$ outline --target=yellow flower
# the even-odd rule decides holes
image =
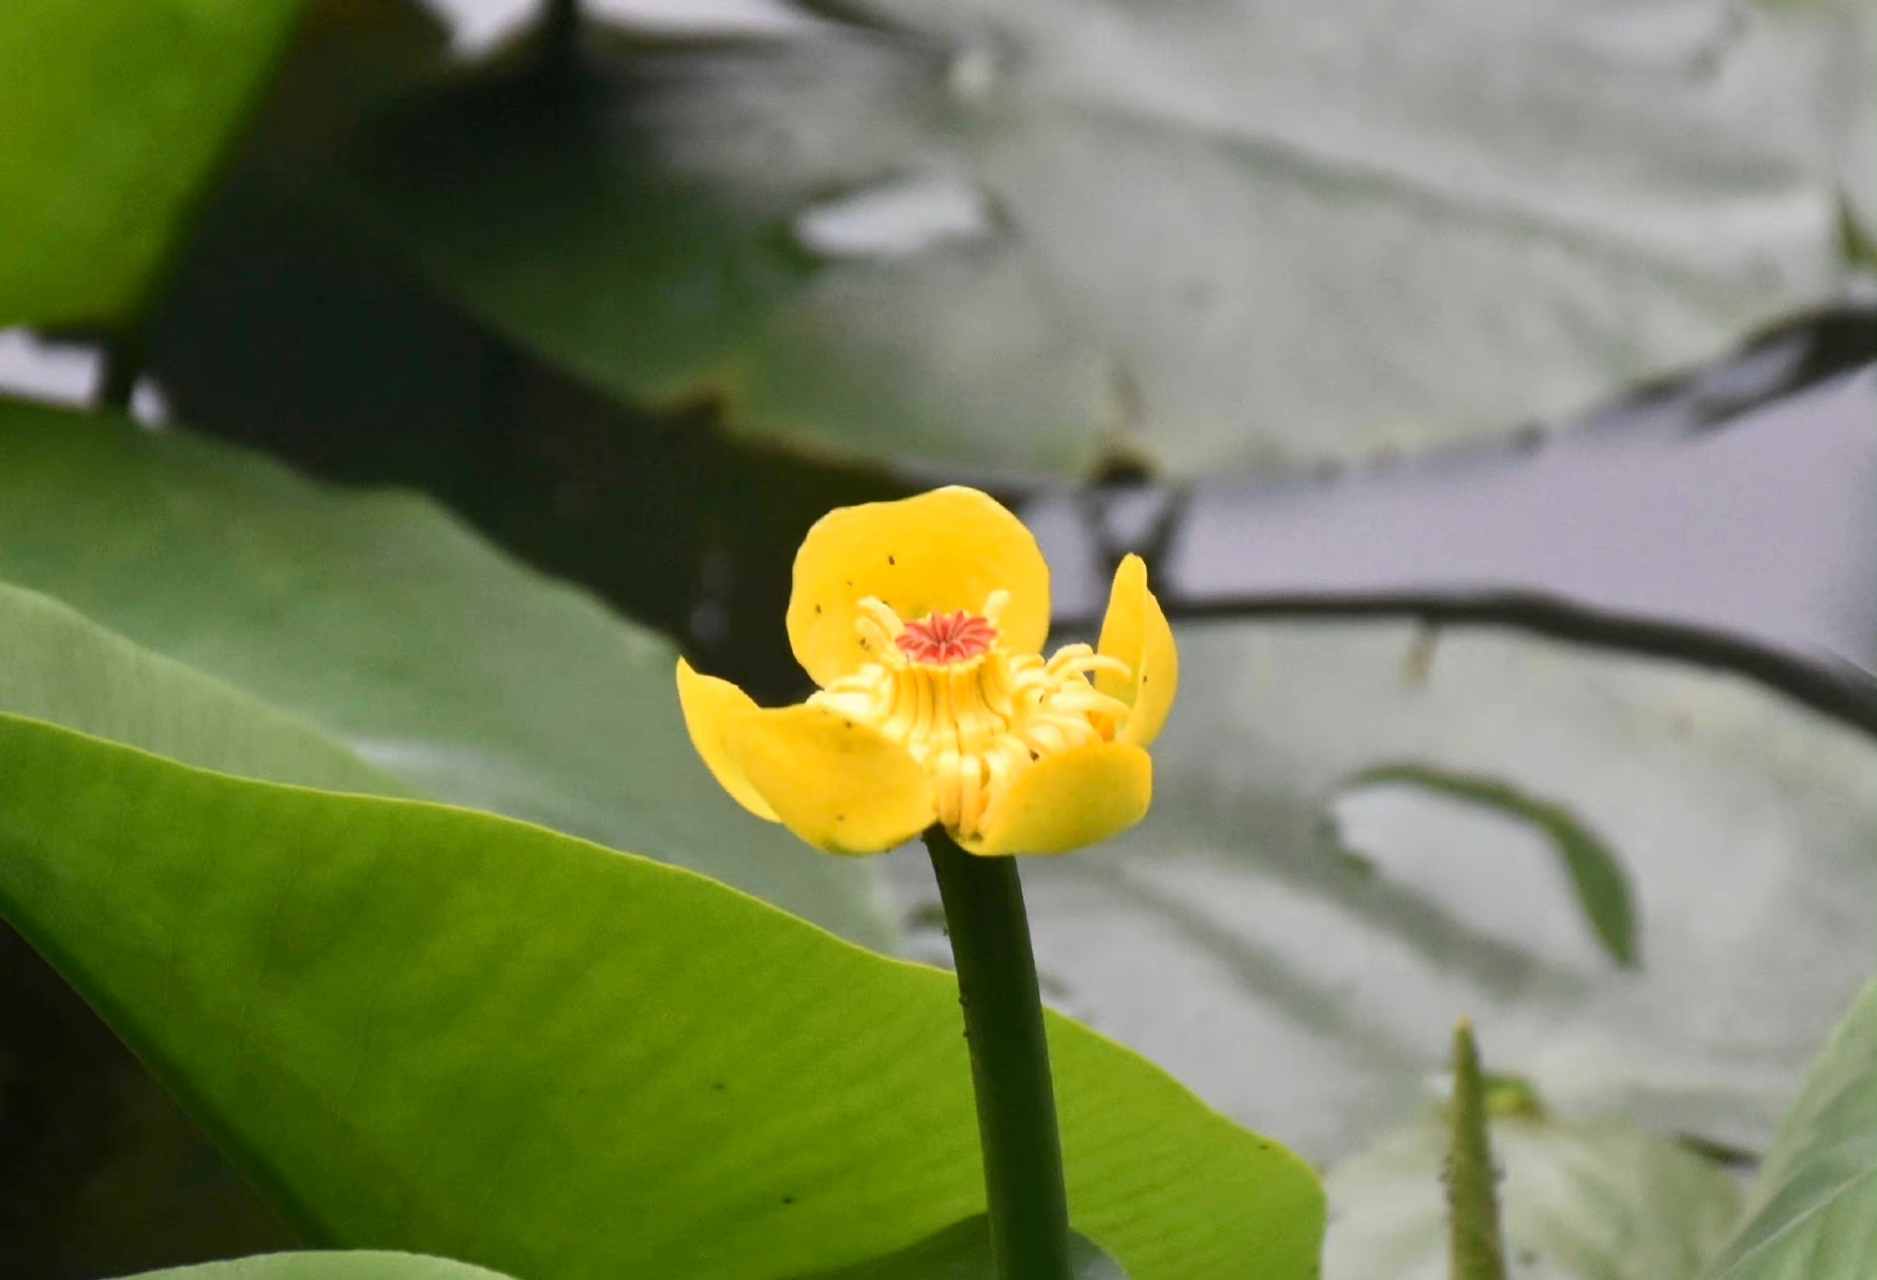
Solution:
[[[721,785],[747,809],[831,853],[866,854],[891,849],[938,821],[968,850],[977,854],[1056,853],[1104,839],[1138,822],[1152,799],[1150,745],[1164,723],[1177,689],[1178,665],[1172,634],[1138,557],[1129,556],[1117,571],[1098,647],[1070,644],[1045,661],[1039,654],[1049,626],[1049,570],[1031,534],[1010,512],[981,491],[952,486],[905,500],[835,510],[815,523],[797,554],[787,626],[793,653],[821,690],[796,707],[760,709],[737,687],[678,663],[678,688],[692,742]]]

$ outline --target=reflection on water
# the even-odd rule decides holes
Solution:
[[[1198,486],[1172,535],[1162,570],[1174,596],[1193,601],[1252,595],[1360,595],[1519,589],[1549,593],[1596,608],[1729,631],[1803,653],[1821,652],[1877,669],[1877,366],[1877,312],[1851,315],[1869,338],[1841,349],[1836,365],[1807,360],[1800,344],[1760,346],[1697,374],[1680,387],[1605,410],[1517,449],[1478,449],[1314,481],[1256,484],[1217,481]],[[1106,586],[1098,543],[1136,547],[1152,536],[1156,503],[1120,502],[1091,528],[1087,502],[1058,492],[1025,509],[1057,568],[1057,613],[1093,617]],[[1717,404],[1753,405],[1715,426]],[[1842,315],[1814,323],[1844,328]]]

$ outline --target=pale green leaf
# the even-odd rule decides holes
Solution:
[[[146,1273],[126,1280],[508,1280],[492,1271],[447,1259],[413,1254],[378,1251],[280,1253],[225,1260]]]
[[[1865,988],[1816,1061],[1754,1183],[1748,1215],[1709,1274],[1710,1280],[1864,1280],[1877,1270],[1877,982]]]
[[[135,645],[49,597],[0,583],[0,712],[44,720],[208,769],[335,790],[388,794],[408,793],[397,781],[319,731],[219,681]]]
[[[348,491],[302,479],[263,459],[177,431],[152,434],[127,421],[0,400],[0,580],[52,596],[134,643],[249,696],[238,710],[212,711],[185,704],[200,694],[233,708],[222,692],[168,678],[106,707],[103,694],[136,683],[139,658],[124,658],[113,681],[87,662],[124,657],[121,643],[79,643],[44,675],[0,678],[36,701],[11,708],[234,773],[354,790],[325,765],[287,768],[277,755],[244,760],[220,746],[206,755],[171,736],[151,739],[97,717],[189,720],[198,731],[237,738],[250,730],[206,721],[268,709],[270,725],[287,716],[363,762],[391,788],[511,814],[639,854],[690,866],[871,945],[888,946],[893,934],[877,899],[871,867],[811,851],[777,827],[752,821],[720,789],[688,746],[674,689],[676,652],[669,642],[612,614],[590,596],[532,572],[482,541],[429,501],[409,493]]]

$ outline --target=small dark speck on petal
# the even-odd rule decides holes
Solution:
[[[1035,761],[1040,759],[1040,753],[1032,749],[1029,753],[1031,761]]]
[[[843,720],[844,727],[851,730],[855,727],[854,721],[848,720]]]
[[[817,603],[814,606],[814,610],[817,615],[822,614],[823,610],[821,604]]]
[[[839,822],[843,822],[847,819],[845,813],[837,813],[835,816],[835,821]]]
[[[852,580],[844,580],[844,584],[850,588],[854,586]]]
[[[887,558],[890,566],[896,565],[896,560],[893,555],[889,554]]]

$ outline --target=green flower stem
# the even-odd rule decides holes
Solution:
[[[1470,1020],[1463,1019],[1456,1025],[1453,1041],[1454,1080],[1450,1114],[1451,1138],[1447,1176],[1450,1217],[1450,1274],[1453,1280],[1505,1280],[1506,1275],[1496,1188],[1496,1174],[1487,1129],[1486,1090]]]
[[[1042,1008],[1016,860],[1009,857],[976,857],[962,850],[941,827],[933,826],[924,837],[937,876],[953,952],[970,1055],[984,1162],[992,1254],[998,1280],[1070,1280],[1068,1209]]]

